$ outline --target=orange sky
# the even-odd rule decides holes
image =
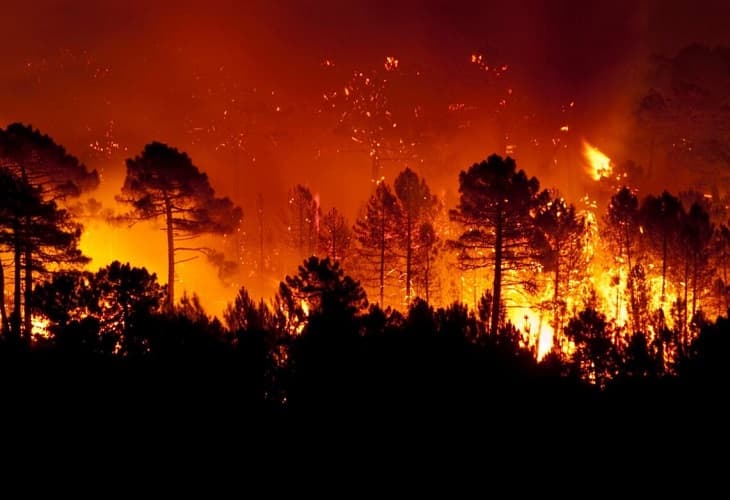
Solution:
[[[730,43],[725,22],[730,16],[727,2],[599,1],[512,2],[382,1],[129,1],[61,1],[17,2],[3,6],[0,27],[6,41],[0,49],[0,123],[32,123],[104,175],[96,197],[111,208],[124,176],[123,158],[138,154],[145,143],[158,139],[188,152],[220,194],[231,196],[244,207],[247,234],[255,231],[255,196],[263,192],[270,239],[284,224],[287,188],[303,182],[319,195],[324,209],[337,205],[352,221],[371,190],[369,157],[337,129],[336,112],[321,113],[323,94],[343,88],[354,71],[381,70],[386,55],[398,57],[402,72],[417,82],[392,92],[392,101],[422,103],[423,115],[418,120],[404,113],[401,127],[417,120],[424,148],[418,161],[409,164],[426,177],[434,192],[446,194],[452,202],[458,172],[498,149],[500,140],[494,110],[507,89],[512,89],[509,118],[521,132],[517,163],[548,186],[556,185],[570,196],[579,197],[589,179],[582,168],[579,149],[563,155],[557,168],[543,145],[531,149],[525,145],[532,136],[543,142],[558,136],[574,147],[585,137],[618,159],[626,154],[621,147],[648,56],[655,51],[670,54],[689,42]],[[156,228],[114,229],[90,224],[84,242],[99,266],[114,257],[150,267],[164,278],[164,249],[149,251],[156,237],[163,246],[164,238]],[[234,285],[211,284],[211,270],[202,262],[181,266],[182,283],[202,292],[211,312],[218,313],[238,282],[247,282],[245,269]],[[491,64],[508,64],[510,69],[498,80],[484,75],[469,61],[472,53],[482,53]],[[449,104],[465,104],[475,109],[446,123]],[[385,172],[391,179],[408,161],[385,163]],[[111,150],[102,155],[89,146],[97,141]],[[274,282],[257,287],[261,294],[273,294]],[[560,136],[559,125],[570,125],[570,133]]]

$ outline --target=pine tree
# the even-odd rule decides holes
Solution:
[[[76,197],[85,192],[95,189],[99,183],[99,176],[95,170],[89,171],[76,157],[69,155],[63,147],[55,143],[52,138],[29,126],[13,123],[0,132],[0,157],[2,167],[29,185],[39,189],[44,200],[55,200]]]
[[[689,339],[685,337],[688,333],[687,327],[689,318],[694,318],[697,312],[698,298],[704,288],[703,284],[705,280],[709,257],[709,248],[714,230],[709,214],[699,203],[693,203],[687,212],[681,227],[681,238],[683,249],[685,253],[684,280],[684,308],[685,346],[688,346]],[[688,319],[689,309],[688,292],[691,288],[692,294],[692,305],[691,314]]]
[[[217,198],[206,174],[200,171],[187,154],[165,144],[154,142],[145,146],[141,155],[126,161],[127,172],[121,195],[116,199],[131,206],[132,210],[121,218],[134,222],[161,218],[165,221],[168,261],[167,307],[170,312],[174,306],[175,256],[177,252],[194,251],[210,254],[210,248],[181,246],[179,242],[190,240],[205,234],[226,234],[234,231],[242,219],[242,211],[228,198]]]
[[[38,241],[32,243],[28,240],[23,243],[25,253],[22,257],[16,254],[21,240],[16,241],[14,262],[15,266],[24,265],[23,282],[25,302],[29,303],[33,285],[34,257],[33,252],[45,246],[58,248],[65,240],[52,224],[57,223],[68,226],[71,222],[68,213],[55,212],[58,208],[55,204],[40,206],[46,203],[62,201],[70,197],[77,197],[83,192],[93,189],[98,185],[99,179],[96,171],[90,171],[73,156],[69,155],[63,147],[55,143],[53,139],[30,126],[14,123],[0,131],[0,163],[5,171],[16,178],[24,185],[21,189],[26,191],[25,195],[15,192],[21,196],[28,196],[28,209],[34,211],[34,217],[27,213],[22,221],[15,222],[26,227],[16,227],[14,231],[21,239],[23,234],[29,239],[35,234]],[[20,289],[21,269],[15,269],[16,280],[14,294],[16,300],[15,311],[20,311]],[[30,307],[26,307],[23,316],[24,331],[29,339],[31,329],[31,318]],[[44,224],[55,229],[46,235],[39,235],[37,225]],[[16,324],[15,333],[19,334],[20,327]],[[49,217],[44,223],[39,220],[43,217]],[[77,229],[65,228],[72,232]],[[68,252],[74,253],[75,247]],[[45,243],[39,242],[45,237]]]
[[[41,191],[33,187],[6,171],[0,170],[0,215],[0,245],[12,250],[14,258],[14,304],[9,329],[6,323],[4,329],[13,333],[18,339],[22,335],[28,343],[32,329],[32,308],[30,307],[34,274],[42,274],[46,272],[49,264],[61,264],[66,263],[79,264],[89,261],[81,253],[78,247],[81,231],[81,226],[73,222],[68,212],[59,208],[54,201],[44,201],[41,196]]]
[[[328,257],[334,262],[345,262],[347,257],[352,237],[352,233],[346,218],[334,207],[322,217],[320,225],[319,242],[319,253],[324,256]]]
[[[539,192],[539,182],[535,177],[528,178],[523,170],[517,171],[514,159],[492,155],[485,161],[473,165],[466,171],[460,172],[460,202],[456,209],[450,212],[451,219],[462,224],[465,230],[457,240],[450,243],[459,251],[459,260],[462,268],[469,269],[485,268],[491,264],[493,268],[492,311],[500,310],[502,299],[502,290],[505,279],[505,272],[519,273],[534,266],[536,258],[533,245],[535,235],[533,215],[538,207],[547,202],[547,192]],[[499,315],[491,314],[490,334],[497,335],[499,328]],[[525,285],[526,281],[515,275],[515,281]]]
[[[635,304],[634,291],[629,277],[636,262],[640,237],[640,221],[638,207],[638,199],[628,187],[624,187],[612,196],[605,219],[606,224],[604,228],[603,235],[614,255],[617,263],[626,265],[626,285],[629,295],[629,307]],[[620,265],[616,285],[621,286]],[[617,295],[617,316],[620,309]],[[634,312],[630,311],[634,322]]]
[[[674,253],[673,249],[678,243],[678,237],[684,210],[679,199],[665,191],[659,196],[648,195],[643,201],[639,212],[641,225],[647,237],[647,245],[650,252],[661,260],[661,289],[660,300],[663,308],[666,299],[667,281],[667,275]]]
[[[418,242],[418,231],[422,223],[433,219],[433,213],[437,204],[437,199],[432,195],[424,179],[420,179],[410,168],[407,168],[396,177],[394,184],[396,194],[400,203],[403,220],[403,224],[401,228],[400,245],[405,254],[405,267],[406,301],[410,301],[412,297],[411,291],[414,278],[415,261],[418,256],[416,247]]]
[[[565,311],[565,298],[572,292],[571,285],[580,274],[585,271],[586,264],[583,252],[584,248],[584,238],[587,228],[585,218],[577,214],[574,206],[561,198],[556,198],[541,207],[537,214],[535,222],[543,236],[546,244],[545,248],[544,262],[548,270],[552,272],[553,298],[553,328],[557,338],[555,343],[559,345],[563,322],[563,315]]]
[[[379,305],[384,308],[386,284],[394,274],[397,263],[397,256],[396,252],[402,219],[402,214],[397,200],[390,188],[384,181],[377,184],[375,192],[370,198],[363,213],[356,223],[354,229],[355,236],[358,243],[358,256],[366,282],[375,282],[378,289]]]

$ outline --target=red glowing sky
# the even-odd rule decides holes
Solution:
[[[396,55],[402,62],[426,71],[433,87],[458,97],[483,90],[473,80],[456,78],[472,51],[481,51],[511,64],[511,78],[539,103],[576,101],[582,110],[575,117],[588,135],[605,134],[606,130],[593,130],[597,117],[625,113],[626,96],[637,84],[648,53],[671,53],[689,42],[729,43],[725,20],[730,19],[730,7],[726,2],[604,1],[509,2],[385,1],[129,1],[84,1],[15,2],[4,7],[0,26],[6,42],[0,49],[4,77],[0,83],[0,121],[19,120],[35,124],[82,157],[88,138],[103,131],[111,118],[118,138],[134,152],[151,139],[166,140],[190,151],[208,171],[223,171],[204,146],[198,152],[180,132],[182,119],[193,122],[213,105],[202,98],[190,104],[190,94],[224,83],[241,89],[276,90],[275,101],[303,116],[324,90],[319,64],[328,57],[346,71],[378,66],[386,55]],[[308,167],[284,154],[267,173],[266,181],[287,183]],[[102,72],[94,79],[89,78],[90,69],[74,58],[87,59]],[[303,128],[290,133],[300,136],[309,133],[308,126],[295,122]]]
[[[191,1],[42,1],[4,4],[0,24],[4,42],[0,47],[0,123],[19,121],[35,125],[105,175],[98,197],[109,204],[122,182],[124,158],[138,153],[146,142],[159,139],[187,151],[212,180],[218,192],[235,197],[251,221],[257,192],[265,193],[273,221],[281,218],[287,188],[303,182],[319,193],[324,207],[338,206],[352,219],[370,191],[368,155],[342,151],[333,138],[334,123],[317,115],[323,93],[343,85],[352,71],[381,67],[386,55],[396,56],[404,66],[428,79],[422,99],[440,104],[475,101],[490,91],[468,60],[473,52],[483,53],[489,60],[510,66],[507,84],[540,115],[548,116],[572,101],[577,104],[569,125],[587,138],[600,138],[602,146],[619,156],[626,124],[650,54],[671,54],[688,43],[730,44],[728,2],[606,1],[497,2],[413,1]],[[455,128],[442,136],[437,126],[433,143],[449,143],[448,152],[427,156],[417,167],[437,191],[455,190],[458,171],[496,150],[489,113],[484,113],[470,129]],[[517,156],[523,167],[550,183],[573,176],[574,172],[546,172],[537,158]],[[96,154],[88,145],[106,138],[120,146],[108,155]],[[219,147],[223,137],[230,138],[243,130],[246,136],[244,148]],[[335,73],[322,73],[324,59],[336,63]],[[237,99],[237,112],[226,115],[231,97]]]

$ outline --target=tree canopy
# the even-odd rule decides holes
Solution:
[[[452,244],[458,251],[460,264],[467,269],[493,267],[493,299],[492,310],[497,312],[501,308],[504,273],[527,269],[534,266],[536,258],[535,247],[534,215],[538,207],[548,200],[547,192],[540,192],[538,179],[528,177],[523,170],[517,170],[514,159],[492,155],[485,161],[473,165],[459,174],[459,203],[456,209],[450,212],[451,219],[464,227],[464,231]],[[498,315],[494,314],[490,329],[493,335],[498,331]]]
[[[196,251],[210,254],[210,248],[185,246],[180,243],[205,234],[226,234],[235,231],[242,218],[242,210],[226,197],[217,197],[205,173],[200,171],[187,154],[165,144],[153,142],[145,146],[141,155],[126,160],[126,177],[118,201],[128,204],[132,210],[122,217],[131,221],[163,219],[167,236],[168,264],[167,304],[170,309],[174,303],[175,254],[183,251]]]

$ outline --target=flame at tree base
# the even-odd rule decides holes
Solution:
[[[535,354],[538,361],[542,359],[553,350],[554,332],[549,323],[549,318],[536,312],[532,308],[526,307],[519,307],[514,309],[510,315],[512,322],[523,336],[523,343],[527,347],[531,348]]]

